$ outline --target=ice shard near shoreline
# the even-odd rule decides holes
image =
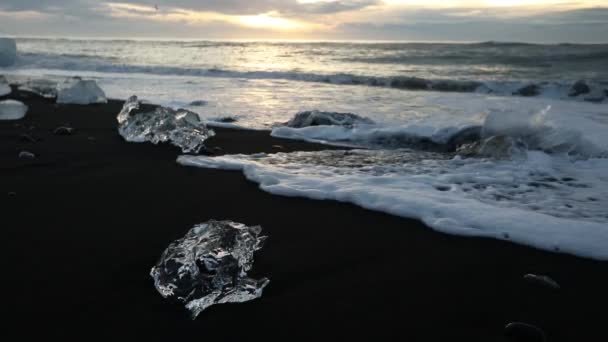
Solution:
[[[244,302],[259,298],[262,294],[264,287],[270,282],[266,277],[258,280],[247,277],[247,272],[252,268],[254,252],[262,248],[266,236],[260,236],[262,228],[258,226],[250,226],[230,221],[220,221],[210,220],[191,229],[184,237],[173,242],[163,253],[157,265],[153,267],[150,273],[154,280],[155,287],[164,298],[175,300],[184,304],[194,319],[205,309],[215,304]]]
[[[120,134],[126,141],[133,142],[144,142],[148,141],[157,144],[163,142],[169,142],[178,147],[185,153],[198,153],[204,146],[204,141],[215,134],[213,131],[208,129],[205,124],[201,121],[196,113],[184,109],[174,110],[170,108],[162,107],[157,107],[154,111],[148,112],[137,112],[140,103],[136,96],[132,96],[125,103],[117,118],[119,125],[118,130]]]

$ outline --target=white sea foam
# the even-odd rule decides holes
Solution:
[[[507,240],[548,250],[564,252],[597,259],[608,259],[608,214],[605,209],[608,197],[608,159],[594,159],[574,161],[562,156],[551,156],[541,152],[530,152],[524,161],[476,159],[445,158],[443,154],[424,154],[407,150],[377,151],[352,151],[297,152],[289,153],[208,157],[180,156],[177,161],[183,165],[244,171],[247,178],[259,184],[262,190],[279,195],[334,200],[353,203],[362,207],[404,217],[419,219],[438,231],[467,236],[481,236]]]
[[[426,124],[331,126],[316,126],[300,128],[276,127],[272,135],[338,144],[345,143],[372,148],[367,150],[307,152],[209,157],[182,156],[177,161],[184,165],[225,169],[242,170],[249,179],[260,184],[260,188],[273,194],[350,202],[363,207],[405,217],[417,218],[436,230],[453,234],[491,237],[508,240],[548,250],[565,252],[591,258],[608,259],[608,212],[605,208],[608,201],[608,140],[605,119],[602,115],[571,114],[548,106],[533,110],[522,107],[495,109],[479,117],[478,139],[490,137],[508,137],[507,141],[516,141],[524,149],[516,154],[501,155],[501,159],[488,158],[481,154],[472,158],[464,158],[443,146],[449,145],[454,137],[469,132],[471,126],[446,123],[434,126],[426,119]]]

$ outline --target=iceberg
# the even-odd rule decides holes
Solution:
[[[14,100],[5,100],[0,102],[0,120],[18,120],[23,118],[26,114],[28,108],[24,103]]]
[[[66,80],[64,83],[58,86],[57,95],[57,103],[66,104],[77,104],[84,105],[98,103],[108,103],[105,94],[95,81],[91,80],[83,80],[77,76]]]
[[[204,146],[204,141],[210,137],[214,136],[214,132],[208,129],[200,119],[196,113],[184,109],[174,110],[170,108],[162,107],[158,107],[152,112],[133,112],[139,108],[139,101],[136,96],[132,96],[127,100],[117,118],[119,125],[118,130],[120,134],[126,141],[133,142],[144,142],[148,141],[157,144],[161,142],[170,142],[174,145],[181,148],[184,153],[198,153]]]
[[[375,124],[371,119],[366,118],[350,113],[326,112],[315,110],[313,111],[305,111],[297,113],[294,117],[285,124],[286,126],[294,128],[300,128],[314,126],[329,125],[333,125],[351,127],[358,124]]]
[[[15,62],[17,58],[17,48],[15,40],[11,38],[0,38],[0,67],[5,67],[12,66]]]
[[[155,289],[165,298],[172,299],[185,304],[186,308],[190,310],[194,319],[205,309],[215,304],[244,302],[259,298],[262,294],[264,287],[270,282],[266,277],[258,280],[247,277],[247,272],[252,268],[254,252],[262,248],[266,236],[259,236],[262,230],[260,226],[249,227],[243,224],[230,221],[220,221],[210,220],[191,229],[184,237],[173,242],[163,253],[157,265],[153,267],[150,274],[154,280]]]
[[[12,90],[8,82],[4,76],[0,75],[0,96],[4,96],[9,94],[13,91]]]

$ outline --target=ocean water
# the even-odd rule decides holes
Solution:
[[[432,228],[447,233],[498,238],[549,250],[608,260],[608,49],[608,45],[539,45],[508,43],[446,44],[424,43],[165,41],[38,39],[18,39],[18,64],[0,71],[15,82],[30,78],[58,79],[75,75],[95,79],[110,98],[125,99],[132,95],[163,106],[188,108],[207,120],[229,116],[235,118],[238,128],[269,129],[274,136],[358,147],[355,151],[278,153],[269,155],[209,157],[182,156],[177,160],[184,165],[242,170],[249,179],[260,184],[261,189],[279,195],[338,200],[399,216],[419,218]],[[299,111],[350,112],[373,120],[375,124],[294,128],[281,126]],[[452,139],[472,129],[479,131],[482,139],[499,137],[498,153],[463,154],[446,147]],[[200,100],[202,105],[189,105]]]

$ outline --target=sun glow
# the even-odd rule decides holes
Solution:
[[[284,18],[281,18],[277,12],[269,12],[265,13],[256,15],[238,16],[237,22],[241,25],[256,28],[265,28],[279,30],[293,30],[303,28],[305,25],[302,23]]]

